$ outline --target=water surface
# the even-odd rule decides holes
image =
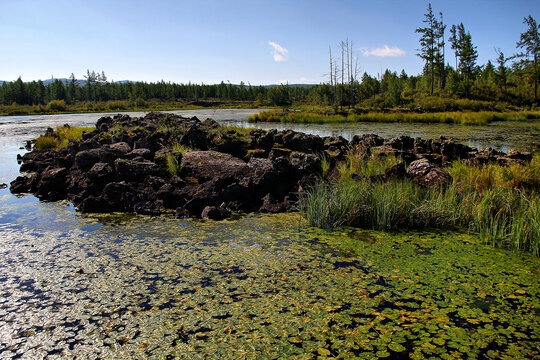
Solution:
[[[119,358],[240,359],[389,358],[532,358],[540,353],[540,307],[540,261],[532,256],[515,254],[480,244],[476,235],[465,232],[414,232],[392,234],[345,229],[329,232],[307,227],[298,214],[250,215],[220,222],[126,215],[84,215],[76,213],[68,202],[40,202],[31,195],[16,197],[0,189],[0,359]],[[18,148],[47,127],[64,124],[85,125],[94,123],[101,114],[0,119],[0,182],[10,182],[17,174],[16,154],[25,152]],[[247,114],[237,110],[221,113],[212,116],[244,126]],[[202,112],[184,112],[204,119]]]

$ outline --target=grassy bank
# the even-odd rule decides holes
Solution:
[[[249,122],[271,122],[294,123],[325,123],[348,122],[405,122],[410,123],[414,122],[425,123],[453,123],[469,125],[485,125],[491,122],[512,120],[512,121],[535,120],[540,119],[540,111],[526,111],[504,112],[487,111],[471,112],[446,112],[424,113],[396,112],[385,113],[379,112],[370,112],[361,114],[349,113],[343,113],[331,114],[320,112],[271,110],[259,113],[254,115],[249,118]]]
[[[31,115],[39,115],[60,114],[83,113],[127,112],[130,111],[159,111],[182,110],[188,110],[210,108],[259,108],[260,104],[247,101],[195,101],[189,102],[149,100],[138,99],[131,101],[123,100],[100,102],[80,102],[73,104],[68,104],[62,100],[54,100],[45,105],[20,105],[16,104],[8,105],[0,105],[0,116]]]
[[[394,180],[382,182],[354,181],[351,175],[369,176],[376,172],[381,173],[386,164],[377,159],[359,160],[354,165],[350,162],[339,166],[340,176],[334,180],[322,180],[305,194],[301,200],[301,207],[304,215],[311,225],[326,228],[332,228],[344,225],[351,225],[369,229],[386,230],[419,229],[429,228],[438,229],[467,229],[478,233],[485,242],[497,247],[508,247],[514,250],[529,251],[540,257],[540,155],[535,155],[530,164],[515,164],[505,167],[494,165],[480,167],[468,166],[456,161],[447,169],[454,179],[453,183],[447,188],[423,189],[408,180]]]

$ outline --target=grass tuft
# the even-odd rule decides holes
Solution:
[[[171,154],[167,154],[167,159],[166,157],[167,163],[167,168],[171,176],[179,176],[181,171],[181,166],[178,161],[178,160],[175,156]]]
[[[540,166],[540,155],[535,155],[530,163],[524,164],[513,164],[509,166],[489,165],[478,167],[456,162],[448,169],[454,179],[453,183],[446,188],[423,189],[406,179],[382,182],[353,181],[351,175],[355,173],[363,176],[379,172],[386,165],[377,157],[357,161],[348,154],[348,159],[339,165],[341,176],[336,180],[331,182],[322,180],[306,192],[300,199],[300,206],[304,216],[311,225],[328,229],[345,225],[353,225],[371,229],[382,230],[437,228],[466,228],[478,233],[485,242],[498,247],[508,247],[517,251],[529,251],[540,257],[540,198],[538,192],[540,188],[538,173]]]

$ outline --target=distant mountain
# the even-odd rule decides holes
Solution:
[[[55,78],[53,79],[49,79],[43,80],[43,84],[46,86],[47,86],[51,83],[57,80],[59,80],[65,84],[67,84],[72,80],[65,78]],[[77,80],[76,78],[75,83],[76,85],[81,86],[85,85],[86,84],[86,80]]]
[[[68,84],[71,80],[67,78],[55,78],[51,79],[42,80],[44,85],[47,86],[56,80],[59,80],[65,84]],[[318,84],[288,84],[289,87],[299,87],[306,88],[315,86]],[[76,79],[74,83],[78,86],[83,86],[87,83],[86,79]],[[114,81],[114,83],[119,84],[131,83],[135,83],[138,81],[126,80],[122,80],[118,81]],[[282,84],[272,84],[268,85],[261,85],[266,88],[279,86]],[[0,87],[4,83],[9,81],[0,80]],[[241,86],[238,84],[230,84],[236,86]],[[251,85],[254,86],[262,86],[260,85]],[[214,84],[217,85],[219,84]]]
[[[299,87],[306,88],[315,86],[318,84],[286,84],[290,87]],[[284,84],[271,84],[269,85],[263,85],[263,87],[273,87],[282,85],[286,85]]]

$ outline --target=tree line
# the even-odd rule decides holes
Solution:
[[[521,34],[516,44],[517,53],[509,57],[496,48],[497,58],[484,65],[477,64],[478,54],[470,33],[462,23],[450,26],[448,39],[442,12],[435,16],[430,3],[422,25],[415,31],[420,35],[418,55],[424,62],[423,74],[409,75],[403,70],[398,74],[387,69],[384,73],[373,76],[366,73],[359,74],[358,58],[354,54],[352,41],[347,40],[340,43],[338,51],[333,54],[330,46],[329,53],[330,67],[329,82],[311,86],[253,86],[242,83],[238,84],[222,83],[213,85],[199,84],[179,84],[168,82],[109,82],[104,72],[98,73],[88,70],[83,83],[75,79],[75,75],[64,81],[57,79],[45,85],[42,81],[25,82],[20,78],[12,82],[4,82],[0,88],[0,105],[42,105],[58,100],[71,104],[90,102],[157,100],[165,102],[192,102],[212,100],[227,101],[245,101],[263,105],[286,106],[295,103],[332,106],[336,109],[345,106],[379,109],[405,107],[418,104],[418,99],[429,97],[505,102],[519,106],[536,104],[538,99],[540,40],[538,23],[530,15],[523,19],[527,29]],[[446,53],[446,40],[450,43],[455,65],[451,66]],[[423,110],[417,106],[414,110]]]

